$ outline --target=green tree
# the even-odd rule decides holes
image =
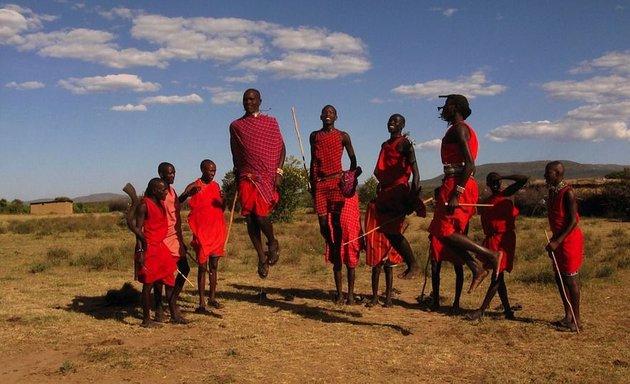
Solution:
[[[273,221],[290,222],[293,218],[293,214],[298,207],[304,202],[304,193],[308,194],[307,189],[307,178],[303,168],[302,162],[293,156],[289,156],[286,160],[283,169],[283,175],[282,182],[278,190],[279,196],[279,201],[272,212],[271,217]],[[235,194],[236,188],[235,176],[233,171],[228,171],[222,180],[222,188],[225,193],[228,206],[231,209]]]
[[[370,201],[376,197],[376,193],[378,182],[374,176],[370,176],[363,185],[358,188],[359,200],[363,206],[367,205]]]

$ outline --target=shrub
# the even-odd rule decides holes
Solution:
[[[56,247],[48,250],[47,255],[47,260],[53,265],[59,265],[63,261],[65,261],[69,259],[71,255],[71,251],[65,248]]]
[[[132,264],[130,252],[131,247],[127,246],[121,246],[117,248],[113,246],[105,246],[98,251],[95,255],[83,254],[78,259],[71,263],[72,265],[81,266],[85,266],[92,270],[101,270],[112,269],[119,270],[124,269]]]
[[[376,193],[378,184],[378,181],[372,176],[370,176],[363,185],[358,188],[359,199],[361,206],[365,206],[372,200],[376,197]]]

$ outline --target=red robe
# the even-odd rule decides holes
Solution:
[[[180,204],[174,188],[169,185],[169,190],[167,196],[162,202],[163,207],[165,208],[168,224],[168,228],[166,237],[164,241],[171,252],[172,256],[177,258],[185,256],[185,250],[181,225]]]
[[[375,177],[379,182],[379,190],[376,198],[374,202],[376,206],[375,219],[378,225],[382,226],[379,231],[385,233],[401,233],[406,214],[411,206],[409,179],[412,172],[412,168],[404,155],[397,150],[397,148],[402,140],[408,140],[404,135],[390,142],[386,140],[382,145],[374,172]]]
[[[577,273],[581,266],[583,261],[583,236],[580,229],[577,225],[562,241],[554,253],[561,273],[564,274],[573,274]],[[564,196],[572,187],[566,186],[557,193],[550,190],[547,204],[549,224],[554,235],[558,234],[564,226],[566,215],[564,204]],[[579,224],[580,218],[576,211],[576,218]]]
[[[452,214],[448,213],[445,205],[455,187],[457,182],[455,177],[445,177],[439,190],[439,194],[436,200],[436,206],[433,219],[430,224],[428,230],[431,236],[434,258],[438,261],[442,260],[442,256],[439,252],[445,252],[457,259],[460,258],[441,243],[440,238],[447,237],[456,232],[463,234],[465,231],[470,219],[475,212],[475,207],[457,207]],[[441,148],[441,156],[443,164],[463,164],[465,160],[457,144],[453,143],[446,143],[443,137]],[[465,191],[459,196],[459,203],[477,203],[478,199],[478,187],[473,177],[470,177],[464,187]],[[478,151],[478,143],[476,135],[472,127],[462,120],[457,124],[462,124],[467,127],[470,137],[468,144],[473,160],[476,159]],[[444,136],[446,137],[453,128],[451,125]],[[455,260],[456,264],[462,264],[462,260]]]
[[[198,192],[191,197],[189,201],[190,211],[188,218],[188,222],[193,235],[193,239],[191,245],[196,251],[198,264],[204,264],[210,256],[225,256],[224,248],[227,232],[224,217],[223,202],[221,197],[219,184],[213,181],[205,185],[200,179],[196,179],[195,183],[197,187],[202,188]]]
[[[346,198],[342,209],[340,218],[342,231],[341,262],[349,268],[355,268],[358,264],[360,251],[365,248],[363,238],[356,240],[363,233],[361,225],[358,194],[354,194],[352,198]],[[330,262],[330,250],[327,244],[326,249],[326,262]],[[331,216],[328,216],[330,232],[334,237],[334,232],[332,227]],[[349,243],[344,246],[343,243]]]
[[[511,272],[513,268],[514,258],[516,245],[515,224],[515,219],[519,212],[510,199],[499,194],[493,195],[488,199],[488,204],[493,204],[493,207],[484,207],[481,211],[481,222],[485,237],[482,245],[494,251],[500,250],[505,252],[499,267],[499,273],[504,271]],[[491,268],[491,263],[482,256],[477,255],[477,258],[483,262],[485,267]]]
[[[143,266],[138,273],[138,281],[145,284],[149,284],[161,280],[165,285],[173,286],[175,282],[174,274],[177,269],[176,263],[176,259],[172,257],[170,250],[164,242],[167,234],[168,224],[166,214],[162,206],[158,206],[150,199],[145,197],[143,200],[147,208],[147,216],[144,222],[143,231],[147,243],[144,255],[144,262]]]
[[[230,125],[231,150],[235,167],[241,180],[248,179],[255,185],[260,194],[269,205],[276,203],[277,197],[275,193],[275,180],[278,164],[283,146],[283,140],[277,120],[273,117],[260,114],[256,116],[244,116],[234,121]]]
[[[365,237],[366,241],[366,264],[373,267],[378,265],[382,262],[386,262],[389,264],[394,265],[402,263],[403,259],[401,255],[397,253],[383,233],[379,230],[373,231],[378,225],[375,202],[371,201],[367,207],[365,221],[365,233],[370,233]]]
[[[321,130],[315,132],[312,147],[313,158],[312,159],[312,177],[316,180],[314,194],[315,211],[318,216],[322,216],[332,211],[340,211],[344,198],[338,185],[341,180],[343,148],[341,131],[335,128],[328,132]]]

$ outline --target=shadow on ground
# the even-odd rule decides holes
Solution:
[[[100,320],[114,319],[126,324],[131,324],[124,319],[131,317],[134,318],[142,318],[141,301],[141,292],[134,288],[132,284],[127,282],[118,290],[113,289],[108,291],[105,296],[88,297],[90,296],[76,296],[68,306],[62,309],[72,312],[82,313]]]

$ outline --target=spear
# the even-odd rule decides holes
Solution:
[[[291,112],[294,124],[294,128],[297,138],[301,153],[303,162],[303,165],[307,179],[308,187],[310,191],[311,188],[310,181],[308,177],[308,171],[306,165],[305,154],[298,126],[298,124],[294,107],[291,107]]]

